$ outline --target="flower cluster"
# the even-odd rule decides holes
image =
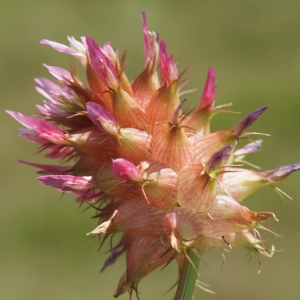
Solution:
[[[264,186],[270,186],[280,193],[277,184],[292,172],[300,169],[299,163],[261,172],[254,168],[246,169],[245,156],[258,150],[261,146],[261,140],[252,140],[247,137],[252,133],[247,130],[268,107],[263,106],[240,120],[232,129],[210,132],[210,121],[214,115],[226,111],[229,105],[215,106],[215,71],[210,67],[199,106],[195,111],[183,109],[187,99],[181,100],[182,88],[187,81],[178,71],[173,56],[168,54],[166,43],[153,32],[149,32],[145,12],[142,16],[144,39],[145,68],[132,84],[124,72],[124,55],[119,61],[118,54],[108,42],[101,48],[91,37],[82,37],[80,42],[69,36],[70,47],[48,40],[40,41],[60,52],[74,56],[84,66],[89,86],[84,85],[77,76],[74,65],[68,70],[53,66],[44,65],[59,84],[44,78],[35,79],[36,90],[46,98],[42,106],[38,105],[38,117],[25,116],[21,113],[8,111],[10,115],[22,124],[21,135],[31,142],[38,144],[48,158],[61,159],[66,165],[48,165],[19,161],[39,169],[39,181],[60,191],[75,194],[79,203],[87,202],[96,209],[99,225],[87,235],[103,235],[103,241],[117,233],[123,233],[119,242],[112,247],[110,256],[105,263],[103,270],[122,254],[126,252],[127,268],[116,289],[115,298],[126,292],[136,290],[141,279],[155,269],[175,260],[178,265],[180,278],[184,259],[189,259],[188,250],[200,256],[207,247],[233,247],[244,248],[255,254],[272,255],[265,247],[257,229],[266,229],[261,223],[270,216],[277,220],[273,213],[251,211],[240,203],[249,195]],[[240,139],[247,139],[250,143],[240,146]]]

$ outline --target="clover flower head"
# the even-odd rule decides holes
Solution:
[[[121,239],[112,246],[111,253],[104,265],[102,271],[116,260],[121,254],[126,253],[126,269],[117,286],[115,297],[127,292],[137,291],[140,280],[154,270],[175,261],[179,270],[179,283],[183,272],[182,262],[187,260],[191,263],[189,251],[201,257],[207,247],[219,248],[234,247],[246,249],[252,253],[270,256],[274,250],[268,251],[258,231],[264,229],[264,220],[271,217],[277,220],[273,213],[252,211],[241,204],[246,197],[262,187],[269,186],[284,195],[277,185],[292,172],[300,169],[299,163],[264,171],[246,167],[245,157],[261,148],[261,140],[253,141],[246,145],[240,145],[240,141],[252,134],[248,129],[268,107],[264,106],[250,113],[239,121],[233,128],[211,132],[210,121],[216,114],[224,111],[224,106],[215,106],[216,92],[216,71],[210,66],[197,111],[186,113],[187,99],[181,99],[181,91],[186,81],[178,71],[173,55],[168,54],[165,40],[158,40],[158,34],[149,31],[145,11],[142,15],[144,39],[145,68],[131,84],[124,71],[124,60],[119,60],[117,51],[107,42],[102,48],[91,37],[82,37],[80,42],[68,36],[70,47],[47,40],[40,41],[58,51],[76,57],[85,69],[88,85],[83,84],[78,77],[74,65],[68,71],[58,67],[45,65],[50,74],[54,76],[56,83],[44,78],[35,79],[35,88],[45,99],[42,105],[38,105],[38,116],[25,116],[18,112],[7,112],[25,127],[21,131],[21,135],[45,151],[47,157],[62,160],[66,165],[49,165],[19,161],[39,169],[39,181],[60,191],[75,194],[79,203],[88,202],[95,208],[99,225],[87,235],[102,235],[103,241],[117,233],[122,233]]]

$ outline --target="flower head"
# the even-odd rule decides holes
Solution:
[[[167,45],[164,40],[158,41],[158,35],[148,31],[146,15],[143,11],[142,16],[144,39],[145,68],[131,85],[124,72],[123,59],[119,61],[117,53],[108,42],[101,48],[91,37],[82,37],[80,42],[69,36],[70,47],[47,40],[41,41],[60,52],[72,55],[79,60],[85,69],[89,86],[84,85],[77,76],[73,66],[69,71],[53,66],[45,66],[58,84],[44,78],[35,79],[35,87],[46,99],[43,106],[38,105],[39,115],[34,117],[11,111],[7,112],[25,127],[20,135],[48,151],[46,157],[60,158],[68,164],[64,166],[49,165],[19,161],[39,169],[39,181],[60,191],[76,194],[78,202],[92,202],[99,225],[87,235],[101,235],[104,240],[118,232],[122,234],[120,241],[111,247],[111,255],[104,264],[102,270],[109,266],[123,253],[127,253],[127,268],[116,289],[115,297],[127,292],[137,291],[140,280],[155,269],[174,261],[178,263],[180,277],[183,259],[190,260],[186,251],[191,250],[201,256],[206,247],[222,248],[227,246],[247,249],[252,253],[270,256],[260,237],[258,229],[267,229],[261,225],[267,217],[277,218],[272,212],[254,212],[241,204],[246,197],[260,188],[270,186],[284,195],[277,185],[292,172],[300,169],[299,163],[264,171],[248,169],[243,165],[245,156],[258,150],[262,141],[253,141],[245,146],[240,146],[240,141],[252,133],[246,131],[268,107],[264,106],[243,117],[232,129],[210,133],[210,119],[225,106],[215,108],[216,78],[215,70],[210,67],[197,111],[186,115],[184,108],[188,99],[180,100],[180,91],[186,81],[179,75],[174,57],[167,54]]]

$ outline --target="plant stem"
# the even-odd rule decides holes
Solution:
[[[192,298],[197,276],[197,273],[194,268],[189,261],[185,258],[182,272],[180,276],[176,293],[174,300],[191,300]],[[197,270],[198,270],[200,259],[191,249],[187,249],[187,254]]]

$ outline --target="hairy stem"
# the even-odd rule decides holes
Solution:
[[[195,268],[198,270],[200,259],[190,248],[188,251],[187,249],[187,254],[190,258],[191,262],[186,258],[185,258],[182,272],[180,275],[179,281],[176,293],[174,300],[191,300],[192,298],[197,276],[197,271],[196,273]],[[193,265],[191,263],[192,261]]]

